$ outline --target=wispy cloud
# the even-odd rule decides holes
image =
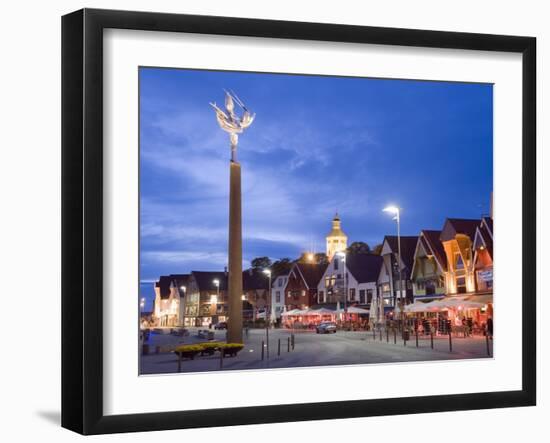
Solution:
[[[169,264],[176,264],[185,265],[188,263],[196,263],[206,261],[214,265],[223,266],[227,261],[227,255],[222,252],[213,253],[211,252],[189,251],[163,251],[146,251],[142,253],[141,257],[144,264],[148,264],[148,262],[157,262]]]
[[[351,241],[382,238],[388,224],[380,222],[380,209],[391,199],[408,208],[410,216],[403,223],[412,227],[435,226],[449,206],[466,205],[465,188],[479,201],[477,185],[490,186],[490,174],[472,172],[464,184],[460,176],[452,173],[453,153],[465,154],[464,144],[458,141],[462,133],[469,133],[468,145],[474,154],[485,152],[482,144],[472,145],[471,139],[488,124],[472,124],[470,116],[475,115],[476,122],[485,115],[490,123],[490,108],[484,107],[486,92],[467,94],[457,84],[449,85],[442,96],[436,83],[416,85],[411,82],[387,82],[375,80],[318,78],[294,76],[268,76],[251,74],[159,70],[149,72],[142,82],[140,151],[141,171],[140,219],[143,275],[187,271],[191,268],[218,268],[226,263],[229,179],[228,174],[229,137],[219,129],[208,102],[216,98],[224,87],[235,88],[258,114],[255,122],[239,139],[239,160],[242,165],[243,255],[247,261],[257,255],[286,256],[298,253],[314,244],[321,250],[335,210],[339,212]],[[440,177],[450,177],[456,182],[445,190],[462,189],[462,195],[440,201]],[[436,170],[426,168],[425,158],[438,159]],[[484,165],[491,160],[475,157],[468,164]],[[456,105],[447,112],[450,92]],[[451,112],[454,127],[445,125]]]

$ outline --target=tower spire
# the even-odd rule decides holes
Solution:
[[[343,251],[347,248],[347,236],[341,228],[341,221],[337,210],[332,221],[332,229],[326,237],[326,255],[330,261],[336,252]]]

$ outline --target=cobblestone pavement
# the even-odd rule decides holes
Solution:
[[[223,359],[223,370],[236,370],[359,364],[482,358],[492,358],[493,344],[489,339],[489,355],[485,337],[452,337],[452,353],[450,349],[448,336],[434,337],[434,349],[431,349],[430,337],[420,337],[417,348],[414,334],[406,344],[397,335],[397,343],[394,344],[393,334],[389,333],[389,342],[384,331],[381,340],[379,334],[374,338],[372,332],[353,332],[339,331],[335,334],[316,334],[312,332],[295,332],[295,349],[287,351],[289,338],[292,331],[273,329],[269,331],[269,358],[267,358],[266,331],[261,329],[251,329],[244,339],[245,347],[237,356]],[[178,372],[178,357],[169,351],[141,356],[141,374],[153,374]],[[182,359],[181,372],[220,371],[219,352],[212,356],[197,357],[193,360]],[[180,343],[188,344],[206,341],[196,336],[197,330],[192,330],[189,337],[177,337],[169,335],[152,334],[149,343],[153,353],[157,345],[167,350]],[[215,331],[215,340],[225,340],[225,331]],[[262,340],[264,343],[264,360],[261,359]],[[278,345],[280,339],[281,345],[280,355],[278,355]]]

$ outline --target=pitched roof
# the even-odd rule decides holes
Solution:
[[[160,276],[158,281],[155,282],[155,287],[158,287],[160,290],[160,297],[164,299],[165,298],[169,298],[170,294],[170,286],[172,279],[170,276]]]
[[[269,285],[269,281],[268,276],[263,273],[263,271],[255,269],[251,269],[243,271],[243,289],[244,291],[260,289],[268,289]]]
[[[489,229],[487,224],[482,223],[478,226],[474,242],[474,247],[476,248],[478,247],[477,243],[477,239],[480,237],[491,258],[493,257],[493,244],[492,233]]]
[[[187,286],[190,278],[190,274],[172,274],[168,277],[170,277],[172,282],[178,290],[180,297],[182,297],[186,294],[184,290],[182,290],[182,286],[188,287]]]
[[[346,267],[357,281],[358,283],[375,282],[377,281],[383,261],[382,256],[371,254],[348,254],[346,261]]]
[[[477,228],[482,221],[479,219],[465,219],[447,218],[444,225],[441,236],[441,241],[447,241],[456,236],[456,234],[461,234],[466,235],[473,241],[475,234]]]
[[[213,284],[215,279],[219,280],[220,288],[219,286],[220,291],[226,291],[228,283],[228,274],[223,271],[191,271],[194,277],[200,291],[216,291],[217,287]],[[246,270],[242,272],[243,280],[243,290],[268,289],[269,281],[266,275],[260,270]]]
[[[416,245],[418,240],[418,236],[400,236],[401,258],[405,265],[409,270],[411,269],[414,261],[414,254],[416,249]],[[398,253],[398,240],[397,236],[390,236],[386,235],[383,241],[387,241],[391,249],[394,253]]]
[[[221,271],[192,271],[192,274],[200,291],[216,291],[217,287],[213,284],[215,279],[219,280],[219,288],[221,292],[227,289],[227,276],[225,272]]]
[[[443,268],[443,270],[446,270],[447,266],[446,254],[442,243],[440,239],[441,233],[443,231],[435,230],[421,230],[421,238],[424,240],[426,249],[431,252]]]
[[[328,265],[329,264],[303,263],[296,263],[295,265],[298,269],[304,280],[308,288],[316,288],[324,273]]]
[[[486,225],[489,230],[492,237],[493,231],[493,219],[490,217],[483,217],[482,220]]]

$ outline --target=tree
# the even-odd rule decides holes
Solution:
[[[376,255],[381,255],[383,245],[381,244],[377,244],[372,251],[373,254]]]
[[[251,261],[251,265],[253,269],[263,269],[270,268],[272,265],[272,261],[268,258],[270,257],[263,256],[265,257],[259,257],[255,258]]]
[[[316,253],[315,256],[315,262],[318,264],[328,264],[328,258],[326,254],[324,253]]]
[[[315,253],[305,252],[296,260],[295,261],[296,263],[313,264],[328,264],[328,259],[325,253]]]
[[[372,253],[371,252],[371,250],[368,244],[364,242],[354,242],[350,244],[350,245],[347,249],[347,253],[351,255],[366,254]]]
[[[290,270],[292,266],[292,262],[290,258],[281,258],[273,263],[271,266],[272,276],[274,280],[277,276],[287,274]]]
[[[315,254],[309,252],[305,252],[301,254],[301,256],[294,262],[301,263],[305,263],[314,264],[316,263],[316,259]]]

